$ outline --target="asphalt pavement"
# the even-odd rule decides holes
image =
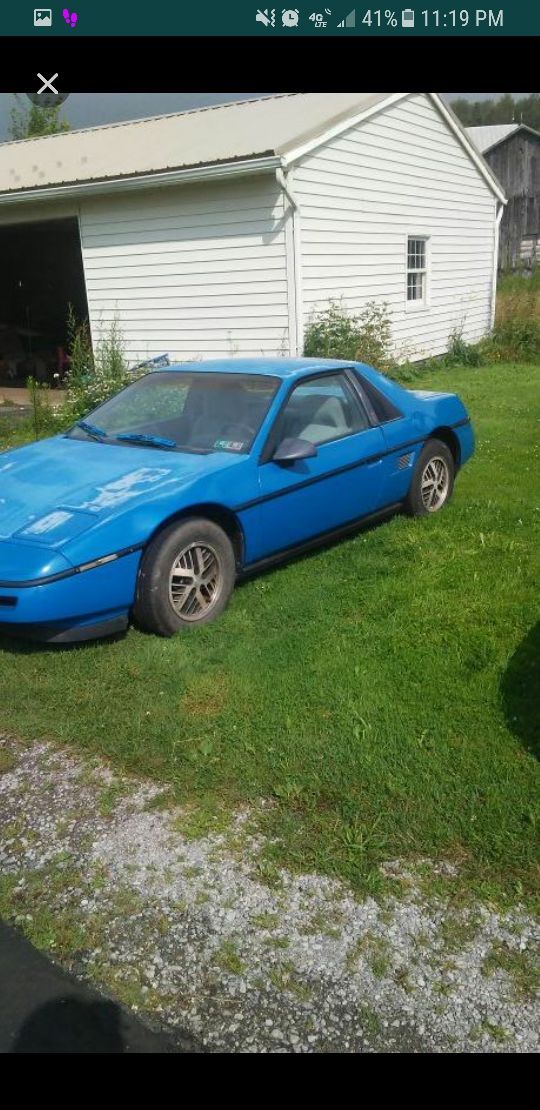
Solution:
[[[135,1054],[197,1052],[201,1049],[181,1036],[174,1038],[163,1033],[155,1033],[122,1007],[71,977],[36,949],[15,930],[0,921],[0,1054],[53,1053],[131,1053]]]

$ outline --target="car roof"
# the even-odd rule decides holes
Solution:
[[[286,379],[304,376],[322,370],[339,369],[356,364],[347,361],[315,358],[238,358],[206,360],[190,363],[178,363],[162,368],[167,371],[184,371],[247,374],[261,374]]]

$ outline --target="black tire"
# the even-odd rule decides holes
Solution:
[[[232,543],[224,531],[212,521],[201,518],[186,518],[167,527],[152,540],[144,553],[139,571],[136,598],[133,615],[136,622],[143,630],[167,637],[181,630],[192,629],[216,619],[224,610],[233,591],[236,577],[236,564]],[[199,587],[189,588],[189,577],[184,577],[183,567],[187,576],[198,573],[201,565],[201,550],[211,554],[215,561],[210,563],[210,575],[217,567],[216,588],[212,590],[208,582],[201,581]],[[176,562],[181,555],[183,560],[174,584],[177,606],[173,605],[171,575]],[[203,596],[206,606],[201,612],[189,611],[189,605],[203,605]],[[194,570],[187,569],[191,560]],[[183,612],[178,611],[183,603]]]
[[[427,441],[419,456],[414,471],[409,492],[404,504],[405,509],[410,515],[417,516],[431,515],[443,508],[452,495],[455,477],[455,463],[451,452],[447,445],[440,440],[434,438]],[[441,460],[446,470],[446,490],[442,499],[431,508],[427,505],[422,493],[422,480],[427,466],[432,461]]]

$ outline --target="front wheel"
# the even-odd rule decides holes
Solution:
[[[211,520],[191,518],[170,526],[156,536],[144,553],[139,572],[134,614],[135,621],[142,629],[163,636],[170,636],[181,630],[190,629],[214,620],[224,611],[235,585],[236,570],[234,551],[230,539],[222,529]]]
[[[451,496],[453,489],[455,474],[455,463],[451,452],[445,443],[436,439],[431,439],[425,445],[417,461],[408,495],[405,501],[405,508],[413,516],[423,516],[437,512],[444,506]]]

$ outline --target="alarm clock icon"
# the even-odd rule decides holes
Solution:
[[[292,28],[298,26],[299,18],[299,9],[287,9],[282,11],[282,25],[285,27]]]

